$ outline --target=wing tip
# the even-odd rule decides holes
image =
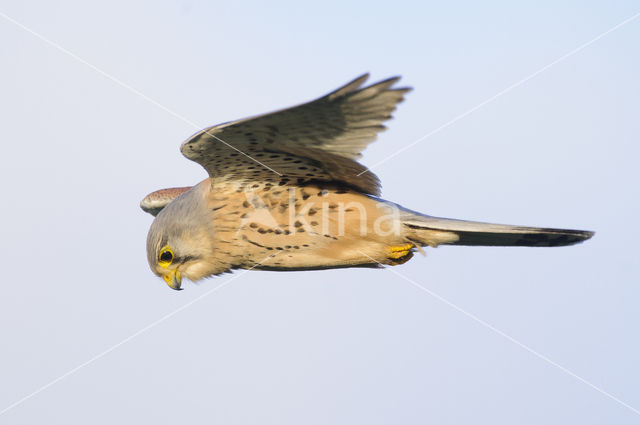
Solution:
[[[370,76],[371,75],[367,72],[363,74],[343,85],[337,89],[331,92],[327,95],[325,97],[330,100],[337,98],[356,91],[367,81]]]
[[[391,87],[403,78],[399,75],[393,76],[371,84],[367,86],[363,87],[364,83],[369,79],[371,73],[367,72],[345,84],[327,95],[326,98],[333,99],[349,94],[355,94],[361,91],[367,90],[371,88],[377,88],[379,92],[386,91],[393,91],[400,92],[404,94],[413,90],[413,87],[403,87],[393,88]]]
[[[584,242],[590,239],[595,235],[594,231],[579,230],[565,229],[561,230],[553,229],[544,229],[558,236],[549,239],[553,246],[564,246],[571,245]]]
[[[596,233],[592,231],[568,229],[547,228],[531,229],[524,228],[522,234],[512,234],[516,237],[511,246],[546,247],[553,247],[568,246],[584,242],[592,237]]]
[[[140,208],[145,212],[155,216],[167,205],[174,199],[191,188],[192,187],[178,187],[174,188],[168,188],[155,191],[147,195],[139,204]]]

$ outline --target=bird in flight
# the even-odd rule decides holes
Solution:
[[[147,237],[147,256],[151,270],[174,289],[180,290],[182,277],[194,281],[236,269],[249,269],[287,271],[358,267],[377,267],[402,264],[425,246],[434,247],[443,244],[475,246],[567,246],[588,239],[594,234],[588,231],[530,227],[483,223],[428,216],[380,198],[380,182],[376,175],[356,161],[368,144],[374,141],[409,88],[396,87],[398,76],[365,87],[366,74],[320,98],[301,105],[262,115],[209,127],[197,133],[181,145],[181,154],[203,166],[210,176],[193,187],[162,189],[147,195],[141,203],[141,209],[155,216]]]

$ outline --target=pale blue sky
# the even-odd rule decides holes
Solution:
[[[205,424],[565,424],[638,423],[640,415],[523,348],[520,343],[636,409],[640,409],[639,279],[637,252],[640,113],[640,17],[376,168],[386,198],[431,215],[505,223],[596,230],[596,238],[579,246],[551,249],[450,247],[434,249],[393,270],[345,270],[298,273],[252,272],[218,277],[175,293],[147,269],[144,240],[152,218],[137,208],[141,197],[158,188],[194,184],[206,176],[204,169],[180,156],[178,146],[197,129],[0,16],[0,101],[4,204],[1,227],[4,295],[0,299],[0,411],[225,282],[235,280],[0,415],[0,424],[200,423]],[[368,70],[374,80],[402,74],[404,84],[414,87],[379,140],[366,151],[364,164],[374,164],[639,12],[640,2],[352,2],[229,2],[165,1],[155,2],[1,1],[0,11],[200,127],[291,105],[317,97]],[[462,310],[515,339],[518,344],[468,316]],[[416,288],[405,277],[437,295]]]

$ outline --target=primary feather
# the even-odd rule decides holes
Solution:
[[[380,191],[379,179],[372,173],[362,173],[367,169],[355,161],[367,145],[376,139],[378,133],[385,129],[383,122],[389,119],[396,106],[410,89],[393,87],[400,77],[391,78],[366,87],[362,87],[369,75],[365,74],[331,93],[308,103],[266,114],[209,127],[199,132],[182,144],[181,151],[186,157],[203,165],[211,177],[226,181],[271,181],[283,176],[302,184],[312,181],[341,182],[364,193],[378,195]]]

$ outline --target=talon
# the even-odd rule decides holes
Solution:
[[[390,246],[388,250],[392,252],[391,253],[390,257],[395,259],[404,257],[406,255],[410,253],[413,248],[413,244],[407,243],[407,244],[396,246]]]
[[[389,247],[390,252],[389,259],[391,265],[399,265],[404,263],[410,260],[413,256],[413,248],[416,247],[412,244],[404,244],[406,245]]]
[[[412,248],[414,248],[414,245],[410,243],[398,246],[393,246],[389,247],[390,252],[390,258],[397,259],[401,258],[411,253]]]

